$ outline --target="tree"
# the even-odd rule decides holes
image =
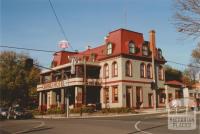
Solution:
[[[183,76],[181,71],[173,68],[171,66],[167,65],[165,67],[165,80],[167,81],[176,80],[181,82],[182,80],[182,76]]]
[[[25,59],[30,57],[27,55],[22,53],[18,53],[11,51],[4,51],[0,52],[0,99],[1,105],[10,105],[16,103],[18,103],[24,106],[27,106],[31,95],[36,93],[36,87],[38,80],[39,82],[39,77],[40,69],[36,67],[28,67],[30,68],[25,67]]]
[[[192,55],[192,59],[193,59],[192,63],[194,64],[195,62],[195,65],[199,66],[200,64],[200,44],[199,42],[197,46],[194,50],[193,48]]]
[[[200,36],[200,0],[176,0],[175,3],[175,13],[174,17],[175,25],[177,29],[177,31],[185,34],[192,37],[197,38]]]

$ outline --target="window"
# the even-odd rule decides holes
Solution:
[[[108,43],[107,46],[107,53],[108,55],[112,54],[112,43]]]
[[[159,80],[164,80],[164,74],[163,67],[161,66],[159,66],[158,73]]]
[[[151,64],[148,64],[147,67],[147,78],[152,78],[153,76],[152,72],[152,68]]]
[[[142,52],[144,56],[148,56],[149,54],[149,49],[147,45],[143,45],[142,50]]]
[[[134,54],[135,52],[135,46],[134,42],[130,41],[129,44],[129,53]]]
[[[112,101],[113,103],[117,103],[118,101],[118,87],[116,86],[115,85],[112,89]]]
[[[162,59],[162,50],[160,49],[158,49],[158,58],[161,59]]]
[[[132,65],[130,61],[128,60],[126,63],[125,70],[126,68],[126,76],[132,76]]]
[[[112,63],[112,76],[115,77],[118,75],[118,66],[116,61]]]
[[[140,74],[141,78],[144,78],[146,74],[145,73],[146,69],[146,65],[143,63],[141,63],[140,68]]]
[[[109,89],[110,88],[106,87],[104,89],[104,103],[107,103],[105,104],[109,103]]]
[[[105,63],[103,72],[104,74],[104,78],[108,78],[109,76],[109,67],[107,63],[106,65]]]

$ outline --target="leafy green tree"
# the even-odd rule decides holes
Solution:
[[[0,99],[1,105],[11,105],[17,103],[24,106],[28,106],[29,101],[34,94],[36,94],[36,87],[38,80],[39,82],[39,77],[40,69],[34,66],[30,68],[26,68],[25,65],[25,59],[30,57],[26,54],[13,52],[14,51],[3,51],[1,52],[0,53]]]
[[[182,81],[182,77],[183,75],[181,71],[173,68],[171,66],[167,65],[165,67],[165,80],[168,81],[173,80]]]

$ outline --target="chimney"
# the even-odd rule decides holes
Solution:
[[[156,45],[155,34],[155,30],[151,30],[149,33],[150,49],[151,51],[155,58],[156,54]]]

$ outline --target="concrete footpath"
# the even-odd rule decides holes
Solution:
[[[151,115],[163,115],[161,116],[166,117],[165,115],[169,114],[167,113],[169,112],[165,109],[157,109],[156,111],[153,109],[148,110],[144,109],[146,110],[139,110],[134,113],[102,113],[98,112],[92,113],[83,113],[81,117],[80,113],[71,113],[69,114],[69,118],[93,118],[110,117],[117,117],[130,116],[134,116]],[[53,114],[49,115],[35,115],[34,117],[38,119],[62,119],[67,118],[66,115],[67,114]],[[198,111],[197,114],[200,114],[200,111]]]

